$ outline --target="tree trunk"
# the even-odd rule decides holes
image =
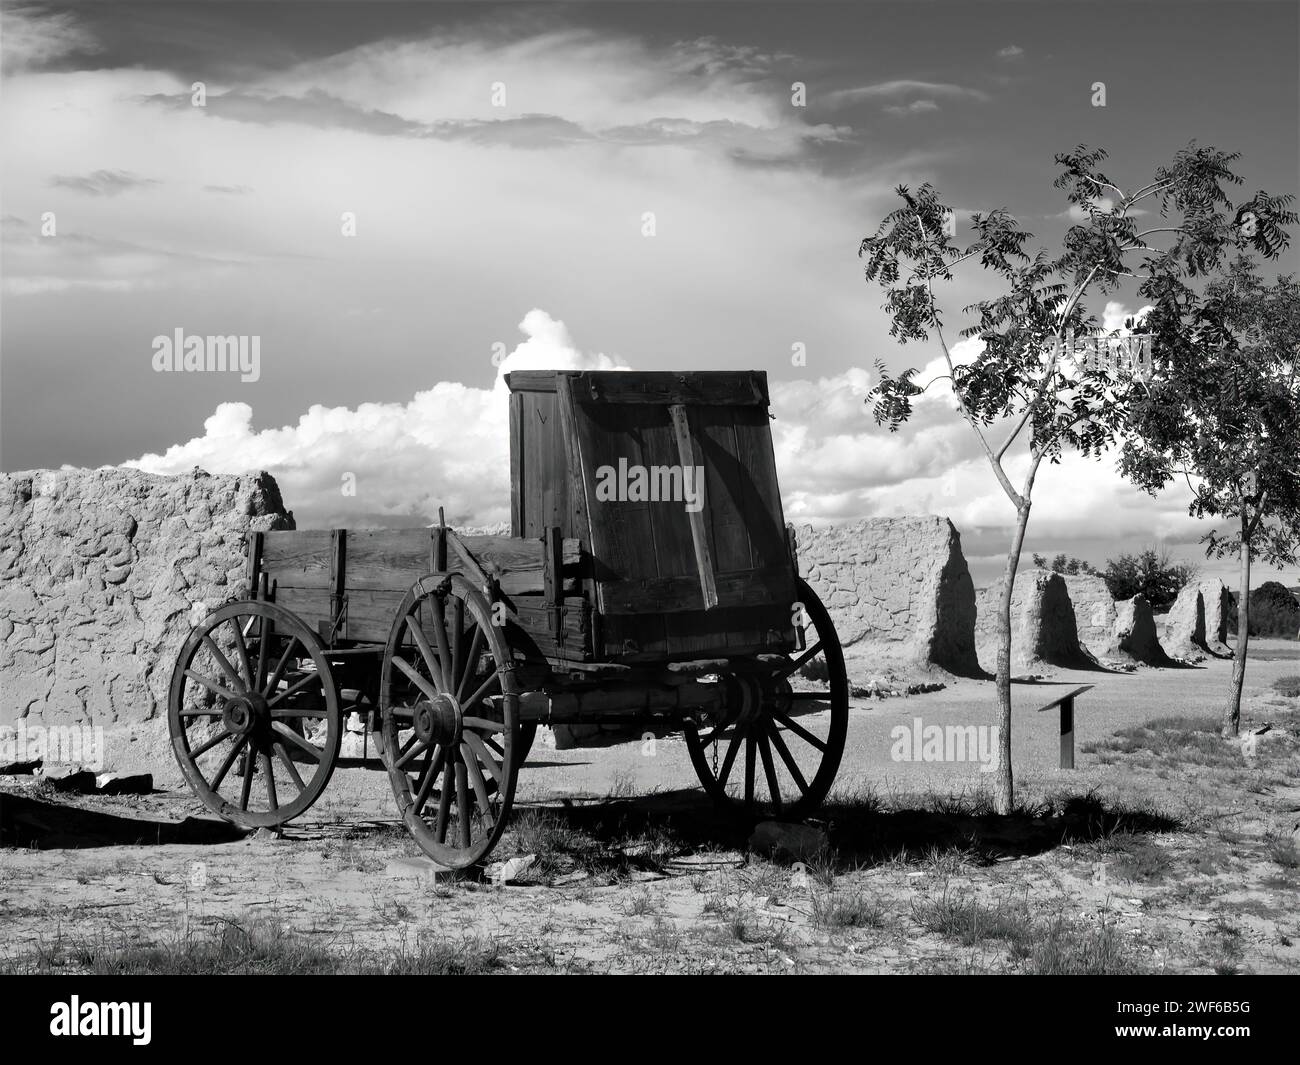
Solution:
[[[1014,584],[1030,511],[1030,505],[1027,501],[1017,512],[1017,522],[1006,564],[998,618],[999,643],[996,666],[996,687],[1000,712],[999,757],[996,777],[995,810],[999,815],[1010,815],[1014,806],[1013,777],[1011,755],[1011,659],[1012,641],[1011,608]]]
[[[1244,683],[1249,636],[1249,601],[1251,558],[1249,517],[1243,505],[1241,519],[1240,572],[1237,617],[1237,636],[1234,657],[1231,686],[1224,712],[1221,734],[1226,737],[1236,737],[1239,733],[1241,699]]]

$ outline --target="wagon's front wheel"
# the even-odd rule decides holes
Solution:
[[[243,601],[222,605],[193,629],[180,651],[169,690],[168,721],[173,749],[184,776],[203,803],[223,818],[245,827],[276,827],[303,813],[322,793],[337,761],[342,735],[342,717],[334,678],[318,637],[292,612],[265,601]]]
[[[787,654],[757,670],[732,673],[725,678],[727,694],[725,710],[712,724],[687,727],[684,735],[694,766],[707,793],[719,804],[751,819],[770,817],[797,820],[814,811],[830,791],[842,757],[847,735],[849,688],[842,650],[827,610],[805,580],[797,585],[804,625],[805,651]]]
[[[509,647],[485,597],[462,575],[433,574],[416,583],[400,605],[384,654],[381,681],[382,752],[400,812],[409,831],[426,853],[447,868],[466,868],[481,861],[501,837],[512,804],[518,769],[524,753],[519,719],[519,694]]]

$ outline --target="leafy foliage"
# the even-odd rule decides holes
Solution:
[[[1112,559],[1108,559],[1104,576],[1111,595],[1118,600],[1128,599],[1140,594],[1146,598],[1156,612],[1165,611],[1171,606],[1184,586],[1198,574],[1200,568],[1193,564],[1175,562],[1166,548],[1147,547],[1135,555],[1124,553]]]
[[[1031,557],[1035,567],[1049,569],[1053,572],[1066,575],[1099,575],[1095,567],[1090,563],[1081,559],[1067,556],[1063,553],[1057,554],[1049,563],[1045,556],[1036,553]]]

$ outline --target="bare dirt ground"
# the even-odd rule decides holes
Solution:
[[[854,702],[848,744],[836,791],[820,817],[830,845],[803,865],[748,853],[747,833],[713,812],[695,780],[683,742],[673,737],[600,750],[553,751],[538,743],[523,771],[515,819],[493,858],[533,857],[513,881],[435,873],[396,821],[385,775],[361,768],[339,770],[320,803],[281,836],[242,834],[212,819],[182,785],[157,724],[110,735],[106,768],[154,771],[158,790],[147,796],[62,797],[29,777],[0,778],[1,971],[454,972],[1300,972],[1300,778],[1300,701],[1273,689],[1278,677],[1300,674],[1300,644],[1253,641],[1242,730],[1272,724],[1250,747],[1218,738],[1215,727],[1231,663],[1120,673],[1066,671],[1015,687],[1016,815],[993,817],[986,796],[993,777],[974,763],[892,761],[892,729],[923,724],[993,724],[996,712],[992,682],[956,681],[936,694]],[[1080,683],[1096,685],[1079,701],[1077,770],[1059,770],[1056,713],[1035,710]]]

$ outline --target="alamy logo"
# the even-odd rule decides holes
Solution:
[[[256,382],[260,377],[260,336],[228,335],[186,335],[183,328],[177,327],[171,336],[157,335],[152,342],[153,352],[152,367],[157,372],[239,372],[241,381],[247,383]]]
[[[102,726],[50,726],[28,725],[23,722],[16,726],[0,726],[0,763],[18,763],[43,761],[47,763],[76,763],[86,768],[98,771],[103,768],[104,740]]]
[[[72,995],[69,1002],[56,1002],[51,1005],[50,1033],[54,1036],[130,1036],[134,1045],[148,1045],[151,1040],[151,1003],[117,1002],[81,1002],[78,995]]]
[[[1000,726],[924,725],[922,718],[916,717],[911,726],[897,725],[891,730],[890,737],[894,742],[891,748],[891,759],[896,762],[980,762],[980,772],[992,772],[998,768],[1000,753],[999,741]]]
[[[620,458],[617,467],[606,465],[599,466],[596,471],[596,499],[601,502],[682,502],[688,512],[699,512],[703,507],[704,471],[702,466],[657,465],[648,467],[628,464],[626,458]]]

